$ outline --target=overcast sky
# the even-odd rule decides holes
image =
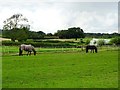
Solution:
[[[104,0],[101,2],[98,1],[100,0],[93,0],[90,2],[86,1],[88,0],[84,0],[84,2],[82,2],[82,0],[40,0],[0,0],[0,26],[1,30],[3,26],[3,21],[5,20],[14,14],[20,13],[28,19],[32,31],[42,31],[46,33],[53,33],[57,32],[57,30],[67,29],[71,27],[79,27],[83,29],[85,31],[83,32],[96,33],[111,33],[118,32],[118,4],[117,0]]]

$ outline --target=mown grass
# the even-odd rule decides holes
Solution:
[[[32,56],[25,56],[27,55],[21,56],[3,55],[2,62],[3,67],[2,75],[3,75],[2,79],[3,88],[117,88],[118,86],[118,51],[116,50],[111,50],[109,51],[101,51],[98,53],[87,53],[83,52],[65,53],[47,53],[37,54],[36,56],[30,55]]]

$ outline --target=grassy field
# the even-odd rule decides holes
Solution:
[[[4,54],[2,58],[2,80],[3,88],[117,88],[118,86],[118,50],[108,50],[103,49],[101,50],[97,53],[88,53],[76,51],[77,52],[70,52],[62,53],[64,52],[55,53],[57,52],[51,53],[45,53],[48,52],[48,49],[39,49],[42,51],[43,50],[44,53],[40,53],[35,56],[31,55],[32,56],[25,56],[27,55],[21,56],[11,55],[10,51],[8,54]],[[10,49],[9,47],[9,50],[13,50],[13,54],[17,52],[17,46],[16,49]],[[49,49],[51,51],[57,50],[59,49]],[[7,52],[3,47],[4,53]],[[61,51],[63,50],[61,49],[59,50]]]
[[[48,52],[53,53],[66,52],[82,52],[82,50],[81,48],[35,48],[38,54],[41,53],[50,53]],[[19,47],[17,46],[3,46],[1,47],[0,48],[0,52],[2,52],[2,55],[17,55],[19,51]],[[112,46],[102,46],[104,47],[99,47],[98,50],[99,51],[114,50],[118,50],[118,47]],[[83,48],[84,51],[83,52],[85,52],[85,48]],[[26,52],[22,52],[25,54],[26,54]]]

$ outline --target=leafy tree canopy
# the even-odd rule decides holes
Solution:
[[[60,37],[58,38],[68,38],[66,39],[72,38],[76,38],[74,39],[80,38],[84,38],[85,37],[83,29],[81,29],[78,27],[74,27],[72,28],[68,28],[68,30],[58,30],[57,33],[54,34]]]
[[[11,38],[12,41],[19,40],[17,41],[27,40],[28,36],[28,30],[30,29],[30,25],[22,23],[19,22],[23,21],[21,22],[25,21],[23,22],[28,22],[28,19],[22,16],[24,15],[21,14],[15,14],[11,16],[11,17],[7,19],[2,23],[4,23],[3,28],[3,34],[6,38],[7,37]]]

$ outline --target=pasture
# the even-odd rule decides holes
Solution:
[[[114,49],[104,48],[99,49],[98,53],[85,53],[85,51],[81,51],[80,48],[53,48],[48,48],[50,49],[44,48],[39,48],[37,49],[38,53],[35,57],[34,55],[29,56],[25,56],[27,55],[19,56],[15,54],[18,52],[18,47],[12,47],[10,48],[5,46],[2,50],[3,54],[2,61],[2,87],[5,88],[117,88],[118,86],[118,49]]]

